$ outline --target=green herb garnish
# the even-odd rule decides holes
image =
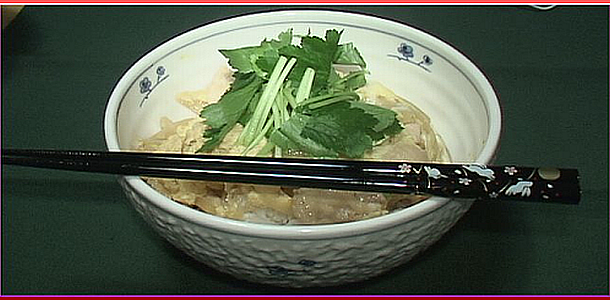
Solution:
[[[366,63],[353,43],[339,43],[342,32],[327,29],[324,38],[310,35],[302,36],[298,45],[291,44],[295,37],[290,29],[279,34],[278,39],[261,41],[260,45],[220,51],[235,70],[233,84],[217,103],[206,106],[200,113],[209,128],[203,133],[206,140],[199,152],[210,151],[220,144],[228,132],[238,123],[242,124],[244,129],[236,142],[246,147],[245,154],[266,139],[267,143],[258,154],[272,153],[280,157],[284,151],[297,151],[313,157],[341,157],[356,158],[361,157],[379,141],[403,130],[392,110],[362,102],[356,90],[366,84]],[[336,65],[350,65],[354,70],[342,75],[335,69]]]

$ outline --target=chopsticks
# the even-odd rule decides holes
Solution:
[[[498,201],[510,200],[572,204],[578,204],[580,199],[579,175],[577,169],[512,166],[494,166],[465,163],[425,163],[401,161],[377,161],[256,157],[132,152],[118,151],[46,150],[21,149],[2,149],[2,164],[74,171],[140,176],[285,186],[408,194],[425,194],[437,196]]]

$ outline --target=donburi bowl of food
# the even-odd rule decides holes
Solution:
[[[405,161],[405,171],[415,162],[491,163],[498,146],[502,123],[499,103],[492,85],[477,66],[458,50],[430,34],[407,25],[367,15],[321,10],[285,10],[241,16],[201,26],[174,37],[145,54],[124,73],[111,94],[105,113],[105,138],[109,151],[137,151],[275,157]],[[324,286],[364,280],[402,265],[440,239],[471,206],[472,200],[425,196],[248,184],[211,181],[123,176],[119,180],[133,206],[160,235],[187,254],[207,265],[247,281],[293,287]]]

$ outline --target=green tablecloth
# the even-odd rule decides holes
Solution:
[[[448,7],[440,6],[334,6],[330,9],[363,12],[414,25],[450,42],[477,63],[492,81],[501,100],[505,122],[497,164],[543,165],[578,168],[582,173],[583,201],[577,206],[524,203],[477,203],[449,233],[422,255],[384,275],[364,282],[340,287],[293,290],[257,285],[234,279],[197,263],[159,237],[133,210],[112,176],[2,166],[2,294],[603,294],[608,295],[608,8],[599,6],[560,6],[544,12],[526,6]],[[145,52],[169,38],[188,29],[239,14],[292,7],[232,6],[44,7],[27,6],[2,33],[2,148],[54,148],[103,149],[102,118],[107,98],[122,73]]]

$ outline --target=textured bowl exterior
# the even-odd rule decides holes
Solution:
[[[287,287],[303,287],[336,285],[368,279],[387,271],[408,261],[434,243],[453,226],[470,207],[472,201],[450,201],[421,217],[399,225],[364,234],[355,231],[352,235],[335,238],[299,239],[259,237],[242,235],[208,227],[192,222],[154,205],[122,178],[120,181],[133,206],[156,231],[175,246],[202,263],[238,278],[254,282]]]

